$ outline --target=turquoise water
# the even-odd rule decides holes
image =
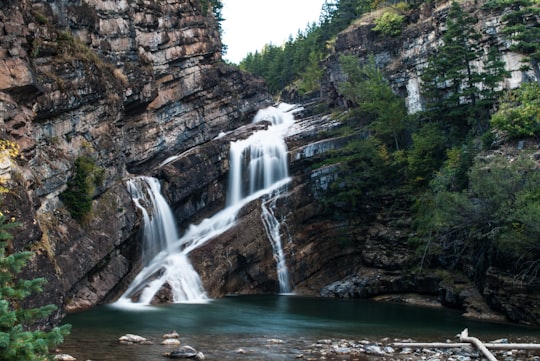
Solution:
[[[303,352],[308,345],[319,339],[328,338],[364,339],[377,341],[384,337],[395,338],[412,338],[417,341],[444,341],[452,338],[466,327],[471,335],[486,341],[505,337],[512,341],[527,337],[540,338],[540,329],[474,321],[464,318],[457,310],[420,307],[363,300],[343,300],[309,297],[277,296],[250,296],[228,297],[211,301],[206,304],[176,304],[129,311],[118,309],[111,306],[100,307],[90,311],[69,315],[65,321],[73,325],[72,332],[60,350],[75,356],[79,360],[129,360],[140,361],[164,360],[162,353],[173,349],[159,344],[162,334],[175,330],[180,333],[182,342],[196,348],[204,353],[208,360],[284,360]],[[117,338],[127,333],[138,334],[153,341],[155,345],[118,345]],[[247,353],[238,353],[241,347]],[[283,340],[279,343],[272,339]]]

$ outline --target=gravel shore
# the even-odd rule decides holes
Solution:
[[[344,360],[359,361],[392,360],[417,361],[472,361],[485,359],[481,353],[473,346],[454,348],[396,347],[395,343],[411,343],[415,340],[386,339],[376,342],[365,340],[333,340],[327,339],[318,341],[310,346],[305,352],[296,356],[297,358],[311,361],[322,360]],[[510,349],[506,350],[493,350],[492,353],[497,360],[512,361],[540,361],[540,350],[529,350]],[[510,343],[537,343],[538,340],[514,340]],[[504,344],[510,342],[506,339],[490,341],[490,343],[497,343]],[[446,342],[457,342],[454,340],[447,340]]]

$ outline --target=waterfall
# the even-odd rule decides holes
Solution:
[[[138,209],[140,209],[143,215],[144,226],[143,237],[143,251],[142,258],[145,265],[155,256],[163,250],[168,250],[174,246],[174,242],[179,238],[173,216],[165,199],[161,194],[161,185],[157,179],[149,177],[137,177],[139,178],[130,179],[127,184],[129,193]],[[153,213],[149,214],[147,208]]]
[[[128,307],[134,304],[145,305],[150,304],[155,295],[165,284],[169,284],[174,302],[186,302],[203,301],[208,299],[199,276],[190,263],[185,253],[179,251],[178,234],[172,211],[161,193],[161,186],[158,180],[154,178],[141,176],[128,180],[128,189],[136,206],[140,209],[143,215],[144,226],[143,231],[143,268],[132,282],[126,291],[116,303],[120,306]],[[137,302],[133,302],[132,298],[138,298]]]
[[[290,293],[291,289],[288,270],[286,263],[286,259],[284,254],[280,232],[280,226],[281,222],[277,219],[274,212],[278,196],[282,194],[282,187],[269,195],[262,203],[262,215],[261,215],[267,236],[271,243],[273,251],[274,257],[276,259],[277,267],[277,272],[280,289],[280,293]]]
[[[158,180],[147,177],[138,177],[128,182],[128,188],[137,207],[141,209],[144,221],[143,260],[145,265],[116,304],[128,308],[134,305],[149,305],[157,293],[167,284],[175,302],[200,302],[208,299],[199,276],[190,263],[188,257],[189,253],[209,240],[231,228],[235,223],[239,210],[247,203],[264,195],[276,192],[289,182],[287,159],[287,150],[284,138],[289,128],[294,122],[294,115],[290,112],[291,106],[283,104],[278,108],[270,107],[259,111],[253,122],[265,120],[273,123],[268,129],[255,133],[247,139],[232,142],[230,146],[230,168],[226,207],[218,213],[196,225],[190,225],[182,237],[178,237],[172,213],[167,203],[161,194]],[[279,236],[279,224],[273,215],[273,211],[263,204],[263,212],[270,215],[263,218],[277,261],[281,292],[289,292],[290,288],[286,266]]]

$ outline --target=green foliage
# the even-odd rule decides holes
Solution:
[[[32,324],[47,317],[55,308],[54,304],[36,308],[23,308],[23,301],[31,294],[42,291],[42,286],[46,280],[40,278],[29,280],[22,279],[17,276],[32,256],[32,252],[22,252],[8,253],[8,245],[11,235],[8,231],[19,225],[7,221],[4,215],[0,215],[0,360],[10,361],[35,360],[49,360],[49,350],[63,341],[63,337],[68,334],[70,326],[56,327],[49,331],[37,330],[31,330]]]
[[[305,71],[300,73],[300,83],[299,88],[302,93],[307,93],[315,91],[320,88],[320,80],[322,73],[322,69],[319,64],[321,57],[319,53],[312,51],[309,56],[309,63]]]
[[[458,192],[467,188],[469,180],[468,172],[473,163],[475,152],[472,145],[463,144],[463,146],[451,148],[446,150],[446,159],[440,169],[435,175],[430,184],[432,189],[436,192],[449,191]]]
[[[540,60],[540,42],[537,40],[540,39],[540,27],[537,19],[540,15],[540,3],[536,0],[522,0],[518,1],[502,1],[501,7],[511,10],[504,15],[502,19],[505,23],[502,32],[512,40],[511,50],[527,55],[531,65],[538,78],[540,74],[539,64]]]
[[[436,123],[429,123],[424,125],[415,133],[412,136],[413,145],[407,154],[408,168],[408,175],[411,185],[416,188],[425,186],[429,183],[433,176],[439,169],[443,163],[447,146],[447,138]]]
[[[529,57],[522,60],[525,63],[529,63],[529,65],[525,65],[520,69],[524,71],[533,70],[539,83],[540,83],[540,44],[538,40],[540,37],[540,27],[538,21],[540,14],[540,3],[536,0],[488,0],[483,7],[489,10],[494,10],[500,12],[505,11],[502,18],[503,26],[501,33],[511,40],[510,50],[523,54]]]
[[[378,18],[374,20],[376,25],[373,30],[381,33],[388,36],[396,36],[400,35],[403,29],[403,25],[405,17],[394,12],[386,11]]]
[[[68,182],[67,188],[60,196],[60,198],[64,203],[74,219],[81,220],[91,211],[92,205],[92,197],[96,187],[101,185],[103,174],[103,170],[96,166],[95,162],[90,156],[82,156],[76,159],[73,175]]]
[[[400,171],[403,167],[399,158],[388,152],[387,147],[372,137],[367,139],[351,141],[343,148],[335,152],[325,161],[325,165],[337,164],[339,177],[331,186],[331,190],[324,202],[346,209],[350,212],[357,212],[361,205],[381,195],[390,193],[401,180]]]
[[[424,196],[424,203],[419,205],[419,215],[425,215],[418,218],[417,233],[424,241],[423,246],[432,248],[428,253],[437,252],[437,260],[450,268],[457,265],[471,264],[476,275],[483,274],[488,264],[496,264],[501,267],[513,268],[516,273],[521,272],[524,277],[535,276],[540,269],[540,228],[537,223],[540,210],[540,174],[529,157],[524,154],[510,162],[503,156],[496,156],[476,160],[468,173],[469,185],[465,190],[454,190],[440,186],[446,181],[437,179],[432,184],[432,190]]]
[[[382,72],[378,69],[375,63],[374,57],[370,56],[367,63],[361,67],[358,62],[358,58],[351,56],[340,56],[340,62],[343,70],[347,76],[347,80],[340,84],[340,91],[347,100],[357,105],[358,109],[373,119],[369,126],[370,129],[379,140],[383,141],[386,145],[391,146],[396,150],[400,149],[400,141],[403,137],[407,117],[407,113],[404,100],[393,92],[389,84],[383,76]]]
[[[426,108],[432,118],[453,128],[456,132],[465,133],[469,130],[469,123],[476,121],[475,108],[479,93],[479,84],[482,78],[475,65],[482,55],[482,49],[477,45],[481,35],[476,32],[474,25],[478,21],[473,17],[464,11],[457,2],[453,2],[446,21],[447,29],[442,37],[443,43],[438,49],[437,53],[429,59],[429,63],[422,76],[423,84],[422,94],[427,101]]]
[[[291,35],[284,45],[268,44],[262,49],[253,53],[249,53],[239,64],[240,68],[264,78],[270,92],[275,95],[290,84],[294,83],[297,79],[301,79],[301,90],[316,89],[314,82],[320,75],[320,70],[318,66],[318,61],[326,56],[330,50],[327,46],[336,35],[361,15],[370,9],[371,1],[365,0],[327,0],[322,8],[319,23],[308,24],[304,31],[299,31],[295,38]],[[317,65],[314,64],[317,57]]]
[[[494,128],[503,131],[512,139],[517,139],[527,137],[540,136],[540,86],[536,83],[522,83],[519,89],[508,91],[501,101],[499,109],[492,117],[491,123]]]

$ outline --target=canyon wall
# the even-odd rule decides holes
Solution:
[[[508,320],[530,324],[539,324],[537,309],[540,301],[537,279],[527,284],[516,282],[509,287],[510,276],[504,269],[490,268],[486,276],[486,284],[482,289],[461,272],[414,272],[418,261],[414,248],[409,243],[411,228],[410,199],[390,196],[380,198],[362,205],[362,212],[352,222],[345,208],[329,215],[322,200],[328,194],[330,183],[340,177],[335,167],[320,167],[321,163],[331,150],[341,147],[349,140],[345,138],[327,138],[324,132],[337,125],[332,117],[317,114],[317,104],[298,116],[296,128],[301,129],[287,138],[292,179],[285,194],[277,200],[275,213],[282,223],[281,236],[294,292],[331,297],[379,297],[406,302],[409,293],[422,294],[420,301],[463,309],[468,316],[499,321]],[[450,3],[446,1],[424,3],[418,12],[409,12],[402,35],[394,37],[385,36],[373,30],[373,17],[368,16],[339,34],[334,44],[335,50],[323,63],[324,71],[320,101],[332,104],[344,104],[339,91],[339,83],[346,78],[339,64],[339,57],[344,54],[356,56],[361,64],[371,53],[384,71],[395,91],[405,97],[410,114],[423,109],[423,102],[420,90],[422,70],[427,66],[428,59],[440,43]],[[279,292],[275,260],[261,220],[261,202],[256,202],[248,207],[236,226],[215,240],[192,252],[191,257],[211,295],[217,297],[231,293]],[[482,34],[481,47],[498,47],[510,75],[503,85],[506,89],[518,87],[521,82],[536,80],[535,72],[522,70],[522,55],[510,51],[508,40],[501,35],[501,15],[481,9],[483,2],[463,2],[466,9],[478,18],[477,30]]]
[[[15,250],[32,249],[36,253],[24,276],[44,276],[48,281],[42,296],[30,299],[30,304],[57,303],[60,307],[54,322],[67,310],[79,310],[110,301],[121,292],[139,269],[141,216],[131,199],[124,181],[134,174],[157,176],[181,231],[225,206],[229,142],[244,137],[268,124],[249,124],[256,111],[272,102],[262,82],[222,62],[218,23],[199,0],[105,0],[84,0],[20,1],[10,0],[0,3],[0,138],[14,141],[20,146],[21,156],[0,166],[0,175],[10,178],[10,189],[1,206],[22,224],[11,245]],[[483,296],[458,276],[447,285],[440,275],[417,276],[407,271],[414,266],[415,257],[407,242],[410,218],[407,199],[384,197],[363,205],[363,212],[353,223],[346,216],[347,209],[328,215],[321,200],[339,174],[333,166],[319,166],[330,150],[346,145],[348,137],[327,138],[325,131],[340,125],[329,116],[318,114],[318,104],[312,104],[296,115],[298,120],[288,136],[291,181],[286,192],[276,201],[276,214],[282,222],[281,232],[293,289],[298,293],[336,297],[369,297],[410,292],[422,293],[453,307],[468,307],[469,312],[489,313],[473,302]],[[404,32],[398,38],[382,38],[369,22],[355,24],[337,36],[334,53],[323,62],[322,102],[341,103],[338,85],[344,76],[338,61],[340,54],[354,54],[361,60],[373,52],[378,63],[384,66],[395,90],[406,97],[410,113],[422,108],[419,86],[420,74],[442,31],[448,2],[429,2],[416,14],[411,14]],[[245,206],[235,226],[189,255],[211,297],[279,291],[275,259],[261,219],[260,199]],[[510,281],[494,269],[489,276],[491,302],[514,321],[530,320],[530,304],[540,298],[529,290],[512,288],[517,296],[512,298],[498,286]],[[70,213],[62,199],[80,161],[92,175],[91,210],[78,220]],[[522,80],[535,75],[519,70],[519,56],[509,51],[504,39],[497,37],[501,17],[483,13],[479,27],[485,35],[485,40],[499,45],[512,76],[505,86],[514,88]]]
[[[334,51],[324,62],[325,71],[321,83],[322,96],[338,103],[343,103],[338,87],[339,83],[346,79],[339,63],[339,56],[344,55],[351,55],[359,58],[359,62],[364,62],[370,55],[374,56],[376,64],[383,69],[395,92],[405,97],[408,110],[412,113],[422,110],[424,105],[421,93],[421,76],[428,63],[429,57],[437,51],[437,47],[441,44],[441,38],[446,29],[446,21],[451,2],[444,0],[426,2],[420,5],[419,9],[412,12],[405,12],[404,28],[399,35],[391,36],[374,30],[375,24],[374,19],[382,14],[376,12],[366,15],[338,35],[334,44]],[[464,1],[459,3],[466,12],[478,20],[474,29],[480,34],[479,47],[484,49],[486,56],[490,47],[496,48],[500,53],[506,69],[511,75],[501,85],[507,89],[517,88],[522,81],[535,81],[540,75],[531,70],[523,70],[524,55],[509,50],[512,43],[502,32],[504,12],[484,9],[485,1]],[[483,64],[474,64],[481,68]]]
[[[10,178],[9,189],[1,207],[23,225],[14,234],[13,249],[34,249],[35,255],[25,275],[29,277],[43,276],[48,282],[41,297],[31,298],[30,303],[57,303],[60,307],[56,317],[66,310],[83,309],[106,301],[116,286],[121,288],[137,265],[139,254],[138,231],[141,219],[130,199],[124,182],[130,175],[147,173],[167,157],[187,151],[251,120],[256,111],[271,102],[262,82],[222,61],[218,24],[211,10],[206,10],[203,2],[196,0],[147,0],[9,1],[0,3],[0,138],[16,142],[20,148],[20,155],[3,168],[3,176]],[[94,181],[88,190],[92,209],[80,219],[74,219],[61,199],[75,173],[77,160],[86,165]]]

